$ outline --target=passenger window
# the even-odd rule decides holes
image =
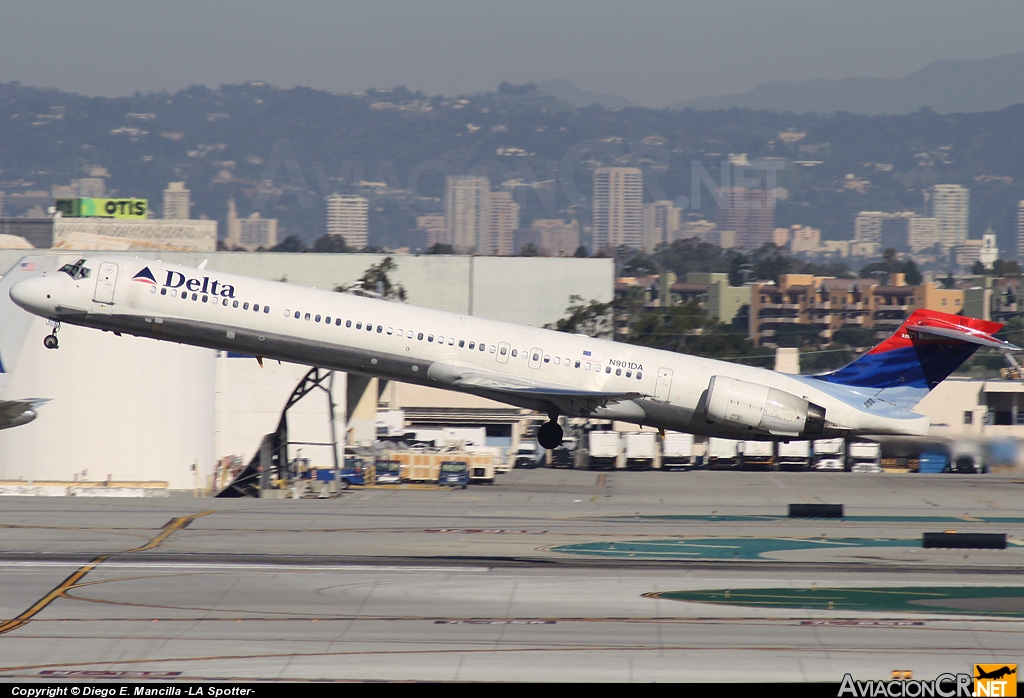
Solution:
[[[361,322],[357,322],[356,324],[356,328],[357,330],[361,330],[362,328],[362,324]]]
[[[232,306],[234,308],[238,308],[239,306],[239,302],[236,300],[234,300]]]
[[[398,329],[397,332],[397,336],[400,337],[404,337],[404,332],[402,329]]]
[[[167,290],[166,288],[162,288],[161,291],[161,295],[167,296]]]
[[[621,368],[617,368],[615,374],[617,376],[621,376],[622,372]]]
[[[609,367],[606,367],[605,372],[608,374],[610,374],[612,369],[611,370],[611,366],[607,366]]]
[[[463,340],[459,340],[458,346],[461,348],[464,348],[465,346],[465,341]]]
[[[555,357],[554,360],[555,365],[559,365],[560,363],[560,359],[559,357]]]
[[[424,335],[421,331],[421,333],[418,333],[417,338],[418,340],[422,341],[424,337]]]
[[[387,335],[389,335],[389,336],[393,334],[393,329],[392,327],[388,327],[387,330]]]
[[[317,314],[314,318],[314,321],[319,323],[321,320],[321,315]]]
[[[433,342],[434,336],[431,334],[429,334],[427,340],[429,342]]]
[[[208,296],[204,295],[202,297],[202,301],[203,303],[207,303],[208,301]]]
[[[486,350],[486,345],[482,343],[479,345],[479,349],[482,353],[483,352]]]
[[[198,294],[194,293],[192,295],[192,300],[195,301],[197,300]]]
[[[352,322],[351,320],[347,320],[345,324],[346,328],[351,328],[352,326]]]
[[[222,302],[222,306],[227,307],[229,303],[228,299],[226,298],[224,298]]]
[[[380,325],[378,325],[377,328],[377,333],[382,333],[383,331],[383,327]]]
[[[249,304],[248,302],[244,302],[242,308],[244,310],[248,310],[249,308]]]
[[[580,361],[576,361],[574,365],[575,368],[580,368],[581,364],[581,362]]]
[[[468,348],[471,350],[472,350],[476,348],[476,343],[471,341],[469,344]]]
[[[372,332],[373,330],[373,324],[371,323],[367,323],[366,328],[368,332]]]
[[[627,378],[631,378],[632,376],[632,372],[631,370],[627,370],[626,372],[626,376]]]
[[[258,304],[254,304],[253,307],[254,312],[259,312],[260,307]]]
[[[335,323],[335,325],[340,327],[342,323],[342,322],[341,318],[336,318]]]
[[[444,337],[442,336],[438,336],[438,343],[443,344],[444,344]]]
[[[514,358],[517,357],[517,350],[513,349],[511,352],[511,356]]]
[[[544,363],[550,363],[550,361],[551,357],[549,355],[545,355],[543,359]]]
[[[500,350],[500,354],[504,356],[505,355],[507,354],[507,349],[506,347],[502,347]]]
[[[330,316],[326,316],[324,320],[325,324],[331,325],[331,318]]]
[[[270,312],[270,307],[268,306],[264,306],[263,311],[266,314]]]
[[[285,316],[286,317],[290,317],[290,310],[286,309],[284,312]]]
[[[453,346],[455,341],[454,338],[449,337],[448,340],[448,344],[449,346]]]
[[[638,371],[636,375],[637,380],[642,379],[642,373]]]
[[[540,356],[536,353],[534,353],[532,359],[534,361],[539,361]]]
[[[586,362],[585,366],[585,370],[591,370],[591,362]]]

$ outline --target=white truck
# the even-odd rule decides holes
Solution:
[[[845,441],[841,438],[817,440],[813,442],[813,453],[814,469],[826,471],[832,470],[841,471],[846,470]]]
[[[766,441],[751,441],[747,440],[739,443],[741,470],[775,470],[775,451],[774,442]]]
[[[778,447],[778,470],[795,471],[802,471],[808,469],[811,464],[811,445],[809,441],[799,440],[793,440],[786,442],[779,442]]]
[[[737,467],[738,463],[738,447],[739,441],[712,437],[708,442],[705,467],[715,469],[732,469]]]
[[[625,448],[626,468],[633,470],[648,470],[655,467],[656,459],[656,432],[630,432],[624,434]]]
[[[850,469],[853,472],[881,472],[881,448],[879,444],[875,442],[864,442],[850,441],[848,452]]]
[[[666,432],[662,444],[662,451],[661,466],[663,470],[689,470],[693,467],[694,455],[694,438],[692,434],[688,434],[676,432]]]
[[[514,464],[514,468],[535,468],[542,465],[547,453],[538,445],[536,441],[531,439],[520,442],[519,448],[515,456]]]
[[[616,469],[619,465],[619,461],[622,450],[621,441],[619,433],[614,431],[591,431],[588,437],[589,465],[590,469]]]

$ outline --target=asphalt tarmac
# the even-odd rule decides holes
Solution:
[[[923,678],[972,670],[974,663],[1015,663],[1024,656],[1024,482],[1006,476],[912,475],[828,473],[611,472],[533,470],[508,472],[493,485],[458,490],[419,488],[353,488],[334,500],[0,498],[0,681],[117,679],[175,681],[421,680],[440,681],[840,681],[847,672],[858,680],[889,679],[895,669]],[[943,531],[1007,534],[1004,550],[924,549],[922,534]],[[844,504],[843,519],[789,519],[791,503]]]

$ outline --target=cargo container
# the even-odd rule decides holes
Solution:
[[[841,438],[834,439],[823,439],[814,441],[812,446],[813,462],[813,467],[818,470],[846,470],[846,454],[845,441]]]
[[[739,442],[735,440],[717,438],[711,437],[708,442],[707,450],[706,467],[713,469],[732,469],[737,467],[738,463],[738,446]]]
[[[738,443],[738,451],[740,458],[740,467],[744,470],[756,470],[765,471],[775,469],[775,442],[763,441],[743,441]]]
[[[777,452],[777,461],[779,470],[794,471],[800,471],[808,469],[811,465],[811,445],[809,441],[802,441],[793,440],[786,442],[779,442]]]
[[[881,471],[881,448],[879,444],[874,442],[869,442],[851,441],[848,446],[848,453],[847,463],[850,470],[854,472],[877,472]]]
[[[619,467],[619,462],[622,451],[620,436],[618,432],[610,431],[591,431],[588,437],[588,453],[590,469],[614,469]]]
[[[624,434],[626,468],[633,470],[648,470],[655,467],[656,459],[656,432],[630,432]]]
[[[693,435],[676,432],[666,432],[662,444],[661,468],[665,470],[688,470],[692,468],[694,463],[694,439]]]

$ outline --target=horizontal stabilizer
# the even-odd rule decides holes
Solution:
[[[1018,351],[1020,347],[999,339],[982,330],[937,318],[925,317],[913,322],[908,321],[905,325],[906,331],[913,333],[969,342],[983,346],[1008,351]]]

